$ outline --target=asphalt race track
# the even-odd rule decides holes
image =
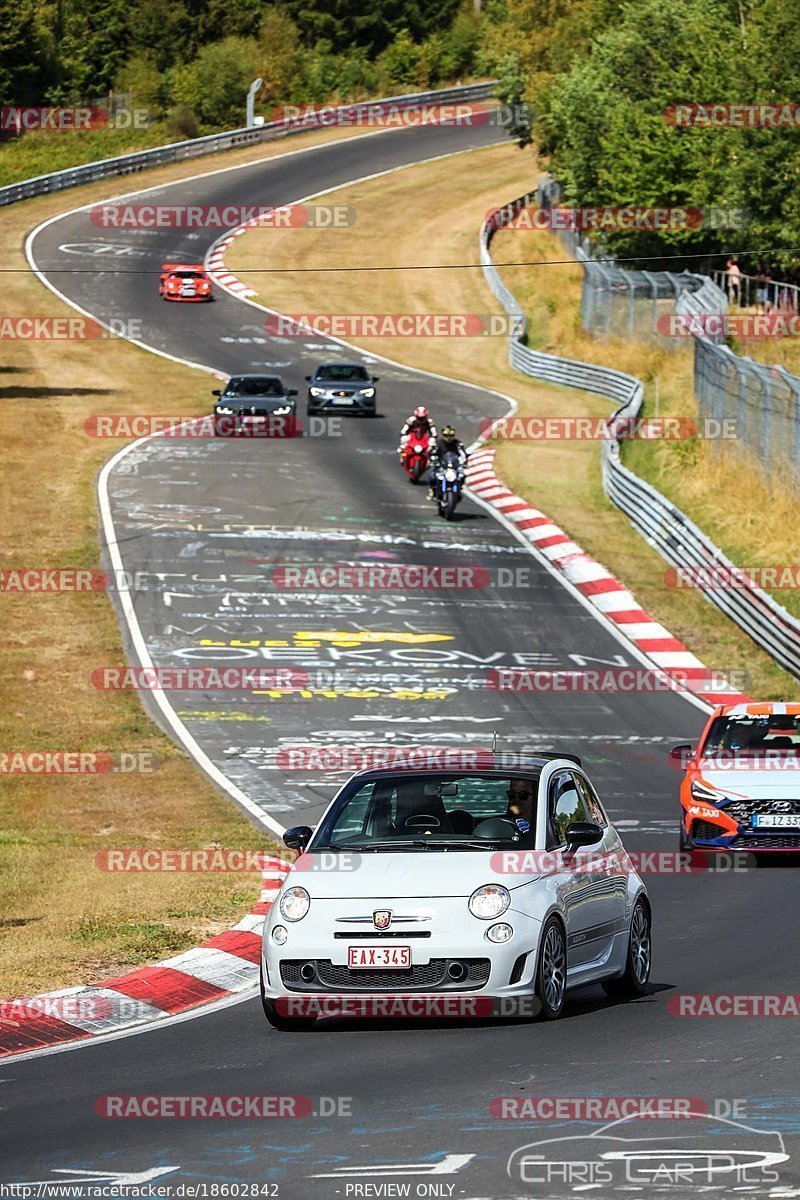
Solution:
[[[225,778],[280,824],[313,823],[343,776],[294,768],[290,747],[387,744],[486,747],[495,728],[502,745],[580,752],[630,849],[675,851],[677,778],[665,751],[697,734],[705,715],[675,694],[590,695],[501,693],[487,689],[487,672],[502,665],[573,669],[599,664],[635,665],[638,659],[481,506],[466,500],[452,526],[436,519],[422,489],[411,488],[395,461],[398,428],[415,403],[424,403],[471,441],[482,417],[507,411],[501,397],[380,362],[379,419],[342,421],[340,435],[278,441],[155,439],[123,455],[109,478],[110,507],[125,568],[141,580],[134,608],[154,664],[288,667],[307,674],[312,695],[279,699],[257,692],[171,694],[177,716]],[[171,1184],[270,1183],[280,1200],[404,1194],[363,1188],[408,1184],[412,1195],[501,1198],[519,1195],[699,1195],[702,1189],[615,1176],[615,1183],[523,1183],[508,1155],[529,1142],[593,1133],[597,1122],[497,1120],[489,1107],[495,1097],[692,1097],[699,1109],[740,1120],[739,1148],[780,1133],[790,1158],[767,1176],[716,1177],[701,1194],[800,1195],[800,1075],[797,1037],[790,1019],[680,1019],[668,1011],[668,999],[682,993],[789,993],[797,988],[796,872],[755,869],[740,873],[647,876],[655,916],[652,993],[634,1004],[613,1003],[597,987],[575,994],[559,1024],[323,1022],[311,1033],[278,1034],[265,1025],[257,998],[134,1036],[2,1066],[4,1177],[17,1182],[147,1174]],[[148,346],[222,372],[273,370],[296,388],[321,357],[353,358],[353,352],[331,343],[267,338],[260,309],[220,292],[213,306],[166,305],[156,295],[157,270],[163,260],[199,261],[216,234],[103,232],[78,210],[42,227],[30,248],[36,264],[58,290],[97,318],[140,318]],[[284,203],[366,175],[494,141],[497,130],[426,127],[352,140],[158,189],[147,198],[211,204]],[[459,591],[300,593],[280,589],[271,576],[282,563],[334,564],[346,560],[480,566],[517,584]],[[293,1120],[112,1120],[94,1115],[97,1097],[118,1094],[284,1094],[311,1096],[315,1114]],[[729,1128],[717,1119],[692,1122],[694,1140],[724,1147]],[[652,1139],[663,1132],[651,1120],[625,1136]],[[321,1098],[338,1098],[350,1115],[330,1115]],[[100,260],[101,274],[71,274]],[[216,385],[198,372],[200,393]]]

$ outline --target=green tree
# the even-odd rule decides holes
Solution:
[[[3,105],[23,105],[35,103],[42,99],[42,57],[38,34],[35,8],[32,0],[22,0],[18,3],[11,3],[7,0],[0,0],[0,99]]]
[[[258,40],[229,37],[204,47],[190,64],[174,68],[169,74],[169,83],[172,95],[178,104],[185,104],[195,112],[205,124],[218,126],[244,124],[247,91],[258,70],[260,51]]]

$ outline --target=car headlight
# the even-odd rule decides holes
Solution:
[[[321,396],[325,394],[326,389],[312,386],[309,390],[312,396],[317,397]]]
[[[230,415],[233,413],[233,409],[229,407],[221,405],[217,405],[215,411],[219,414]]]
[[[513,928],[506,923],[501,922],[490,927],[487,931],[486,935],[489,940],[495,943],[503,943],[511,939],[513,935]]]
[[[272,415],[279,416],[285,415],[289,414],[292,410],[292,406],[288,404],[283,406],[279,407],[274,410]]]
[[[361,395],[365,398],[370,398],[374,397],[375,393],[375,389],[372,387],[370,387],[365,389],[361,389]]]
[[[690,791],[693,798],[710,803],[715,805],[721,801],[725,801],[726,797],[724,794],[704,783],[700,781],[694,781],[691,785]]]
[[[472,894],[468,903],[468,908],[472,915],[482,920],[489,920],[498,917],[509,907],[511,900],[509,890],[502,885],[490,884],[478,888]]]
[[[308,912],[310,907],[310,896],[303,887],[292,887],[282,894],[279,904],[279,910],[284,919],[291,922],[296,922],[302,920]]]

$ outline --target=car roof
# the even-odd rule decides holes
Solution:
[[[750,716],[781,715],[800,716],[800,703],[768,701],[766,702],[742,703],[721,706],[717,716]]]
[[[318,364],[314,371],[318,373],[323,370],[334,367],[338,368],[343,367],[351,367],[368,370],[367,365],[363,363],[348,361],[332,360]]]
[[[203,264],[199,264],[166,262],[162,264],[162,271],[168,271],[173,272],[179,270],[185,270],[203,274],[207,273]]]
[[[580,758],[576,755],[561,753],[544,753],[533,755],[507,755],[515,761],[504,764],[502,752],[497,752],[495,758],[501,760],[490,766],[484,766],[479,762],[473,767],[424,767],[411,765],[365,768],[353,773],[352,778],[386,778],[400,775],[437,778],[442,776],[457,777],[492,776],[500,778],[507,778],[540,773],[543,768],[553,762],[562,762],[567,767],[582,766]],[[476,756],[480,756],[480,751],[475,751]]]
[[[274,375],[270,375],[258,372],[251,373],[238,373],[230,376],[228,381],[246,379],[259,379],[268,380],[279,383],[283,387],[283,382],[280,376]]]

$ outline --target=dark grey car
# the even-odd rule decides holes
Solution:
[[[358,413],[369,416],[376,416],[376,385],[379,377],[371,376],[367,368],[361,364],[336,361],[319,364],[312,376],[305,376],[309,383],[307,403],[307,411],[309,415],[321,413]]]
[[[215,390],[211,393],[217,398],[214,407],[214,414],[240,418],[274,416],[295,416],[297,403],[295,398],[298,394],[296,389],[287,389],[279,377],[253,374],[231,376],[223,390]]]

